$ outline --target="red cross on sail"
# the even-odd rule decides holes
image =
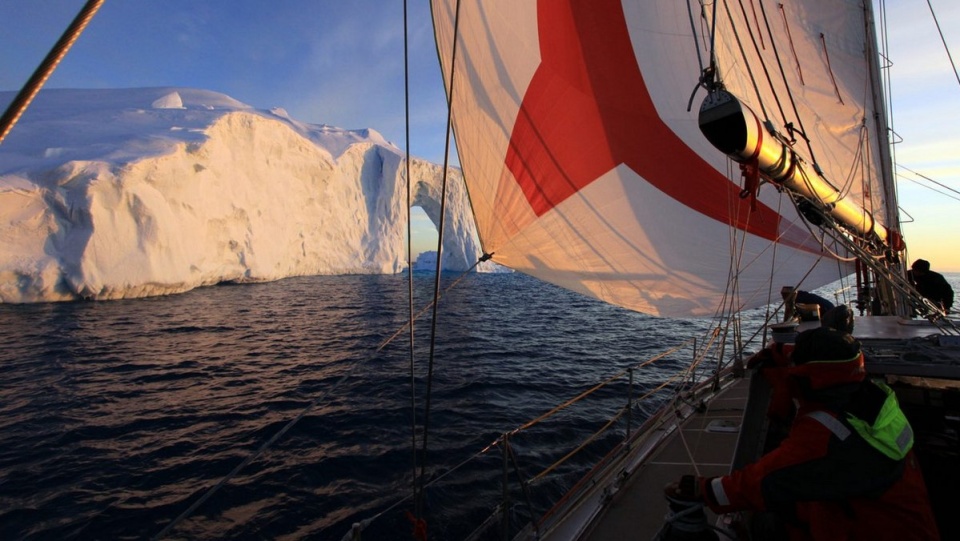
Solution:
[[[619,164],[625,164],[659,189],[694,210],[724,223],[733,222],[735,226],[772,239],[776,237],[779,215],[764,205],[757,209],[761,216],[748,219],[749,206],[740,206],[736,215],[731,217],[728,201],[739,196],[740,189],[685,145],[661,120],[649,95],[634,54],[620,2],[616,0],[595,0],[588,2],[538,2],[538,11],[541,63],[528,88],[513,131],[506,162],[538,217]]]
[[[826,283],[836,278],[837,261],[806,228],[790,202],[769,186],[760,188],[756,201],[741,198],[740,168],[711,146],[698,129],[697,112],[686,109],[700,73],[708,25],[691,22],[685,3],[623,2],[616,0],[492,0],[460,3],[454,0],[432,2],[437,42],[451,103],[458,154],[483,246],[500,263],[559,285],[631,309],[658,315],[711,315],[727,293],[729,271],[735,258],[742,305],[760,305],[767,301],[772,267],[786,280]],[[850,119],[864,119],[871,111],[859,104],[834,108],[835,88],[830,80],[818,81],[809,70],[804,72],[808,93],[798,97],[801,111],[815,110],[836,171],[846,171],[858,158],[859,126]],[[718,51],[720,67],[740,94],[770,102],[782,88],[754,88],[735,51]],[[850,67],[837,79],[850,88],[863,88],[863,76],[869,71],[851,49],[830,51]],[[796,47],[815,57],[821,43],[795,39]],[[835,21],[833,14],[796,13],[797,19]],[[864,31],[853,26],[838,28],[846,39]],[[455,31],[458,53],[452,59]]]

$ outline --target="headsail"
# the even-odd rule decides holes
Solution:
[[[831,185],[874,215],[883,218],[886,193],[879,189],[880,149],[887,139],[875,135],[873,97],[864,10],[860,0],[806,2],[807,7],[769,2],[719,3],[716,15],[702,11],[699,2],[623,2],[616,0],[483,1],[433,0],[432,7],[438,48],[451,101],[458,151],[484,247],[500,263],[557,284],[629,308],[657,315],[706,315],[714,313],[727,291],[733,268],[737,269],[741,305],[747,307],[767,303],[771,274],[787,285],[807,275],[804,287],[816,287],[849,273],[852,268],[810,232],[790,201],[770,185],[761,187],[756,201],[743,197],[739,166],[713,147],[698,129],[697,103],[688,111],[691,95],[713,54],[720,82],[776,130],[799,140],[795,147],[813,176],[818,168]],[[452,57],[455,30],[458,56]]]

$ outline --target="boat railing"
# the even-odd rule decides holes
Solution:
[[[528,530],[539,538],[539,529],[551,523],[558,511],[589,487],[597,475],[623,460],[634,444],[635,437],[669,421],[668,414],[681,406],[688,409],[696,408],[696,397],[717,385],[719,369],[711,369],[705,378],[698,374],[714,339],[709,340],[703,348],[697,348],[697,339],[691,339],[640,362],[632,365],[513,429],[504,432],[476,453],[424,484],[424,489],[442,491],[439,486],[475,462],[483,461],[490,470],[498,463],[496,474],[487,472],[483,484],[493,510],[465,539],[509,539]],[[681,351],[694,351],[694,362],[684,361],[680,370],[638,383],[636,375],[658,362],[676,360]],[[565,414],[577,415],[577,425],[591,425],[593,429],[572,444],[557,451],[558,444],[564,443],[558,417]],[[342,540],[360,540],[364,530],[374,521],[410,503],[407,497],[363,522],[355,524]],[[602,406],[593,405],[590,415],[572,412],[590,399],[598,400]],[[605,411],[606,420],[598,420],[600,408]],[[531,475],[524,470],[532,466],[539,470]],[[546,494],[533,494],[543,484]],[[663,408],[672,400],[676,402],[675,408]],[[638,427],[635,421],[640,417],[644,418]],[[468,472],[473,476],[479,476],[479,472]],[[492,493],[499,493],[495,500]]]

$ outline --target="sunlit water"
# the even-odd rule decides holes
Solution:
[[[265,284],[204,288],[176,296],[127,301],[9,306],[0,307],[0,539],[140,539],[153,537],[312,404],[294,426],[169,533],[171,539],[341,539],[353,523],[387,511],[367,528],[364,539],[408,539],[412,468],[412,402],[416,401],[417,445],[421,445],[429,354],[430,312],[416,324],[415,372],[411,379],[408,335],[405,331],[378,353],[376,348],[401,327],[408,314],[406,276],[336,276],[297,278]],[[427,477],[437,480],[426,490],[423,511],[431,539],[462,539],[479,527],[499,502],[502,465],[499,447],[481,452],[499,436],[632,365],[702,333],[709,322],[657,319],[614,308],[516,274],[470,275],[441,300],[436,333],[427,454]],[[629,385],[623,379],[581,405],[514,438],[520,476],[533,477],[601,426],[626,400]],[[529,504],[537,515],[623,434],[624,423],[536,484]],[[637,375],[634,395],[672,375],[693,353],[688,347]],[[415,306],[422,307],[433,292],[433,275],[417,275]],[[515,486],[514,528],[521,526],[531,511]]]

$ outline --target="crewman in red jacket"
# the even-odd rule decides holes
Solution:
[[[787,436],[778,446],[753,463],[724,477],[692,479],[690,475],[666,488],[667,496],[703,500],[714,512],[723,513],[741,510],[770,511],[785,521],[790,540],[935,540],[939,537],[921,472],[912,448],[913,433],[892,392],[885,384],[865,379],[863,355],[859,343],[849,334],[825,326],[798,334],[786,375],[799,406]]]

